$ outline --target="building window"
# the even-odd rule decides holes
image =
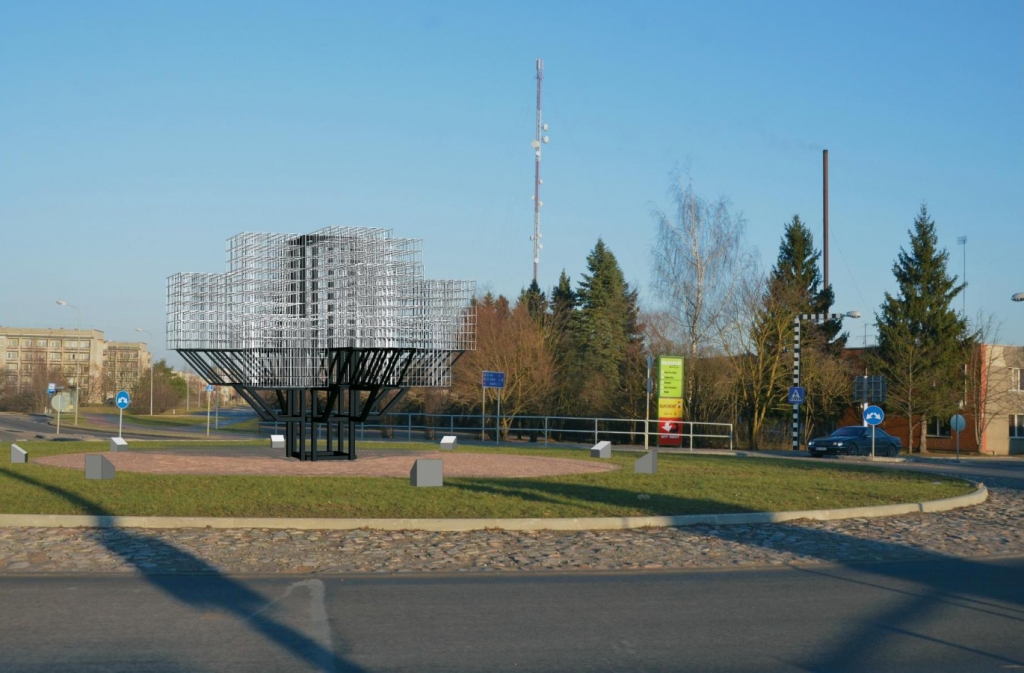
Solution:
[[[10,372],[17,372],[19,366],[15,363],[8,363],[6,366],[6,370]]]
[[[49,355],[49,359],[52,361],[60,361],[62,355],[58,352],[51,352]]]
[[[61,342],[56,340],[51,340],[49,343],[49,347],[52,349],[60,349],[61,347]]]
[[[18,358],[18,353],[9,351],[6,355],[6,359],[11,360],[19,359]]]
[[[15,348],[19,346],[19,339],[15,338],[10,338],[7,345],[11,348]]]
[[[947,419],[938,418],[934,418],[928,421],[926,432],[929,437],[951,437],[951,427]]]
[[[46,340],[37,340],[36,342],[36,346],[40,348],[44,348],[48,345]]]
[[[1018,415],[1010,415],[1009,420],[1009,434],[1011,438],[1024,438],[1024,414]]]
[[[1010,376],[1010,390],[1015,391],[1019,391],[1024,390],[1022,387],[1021,374],[1022,370],[1019,368],[1009,368]]]

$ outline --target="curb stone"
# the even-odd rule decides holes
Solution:
[[[988,492],[984,484],[978,483],[975,492],[950,498],[923,502],[836,509],[770,512],[660,516],[576,518],[467,519],[277,518],[225,517],[165,517],[143,516],[13,514],[0,514],[0,527],[28,527],[51,528],[63,527],[164,529],[169,528],[328,530],[350,530],[362,528],[387,531],[416,530],[440,532],[496,529],[510,531],[571,530],[622,530],[644,528],[680,527],[703,524],[728,525],[778,523],[800,519],[827,521],[856,518],[869,518],[945,511],[981,504],[987,500]]]

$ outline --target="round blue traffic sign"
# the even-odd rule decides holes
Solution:
[[[116,406],[120,409],[125,409],[129,406],[130,402],[130,396],[128,392],[124,390],[120,390],[115,397],[115,402]]]
[[[863,413],[863,419],[868,425],[875,426],[881,424],[884,419],[884,412],[880,407],[873,405],[866,407]]]
[[[958,433],[964,430],[966,426],[966,420],[962,415],[958,414],[954,414],[950,420],[950,425],[952,430]]]

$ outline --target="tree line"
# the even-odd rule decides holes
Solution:
[[[777,257],[770,269],[763,269],[757,255],[746,243],[746,222],[727,199],[706,200],[686,180],[676,181],[672,209],[651,211],[655,226],[650,294],[642,299],[638,289],[628,284],[612,250],[599,238],[586,260],[586,271],[575,284],[563,270],[557,284],[547,292],[534,282],[513,299],[489,292],[476,299],[477,347],[456,362],[451,390],[415,391],[406,398],[406,410],[477,414],[481,412],[481,371],[494,370],[507,373],[502,405],[505,414],[623,418],[645,418],[646,357],[671,354],[685,357],[684,420],[732,423],[740,445],[755,448],[787,446],[791,437],[787,391],[792,382],[794,322],[799,315],[834,313],[834,289],[824,285],[814,235],[797,214],[783,225]],[[879,345],[851,358],[841,320],[801,322],[801,383],[807,390],[803,438],[830,431],[853,406],[853,376],[871,373],[888,379],[887,412],[907,418],[914,446],[927,449],[926,421],[961,410],[980,419],[983,413],[979,382],[978,344],[991,335],[991,318],[981,330],[953,308],[953,302],[966,285],[948,271],[948,252],[939,246],[934,222],[923,204],[893,264],[896,293],[888,293],[875,313]]]
[[[58,365],[48,366],[44,362],[33,365],[31,371],[23,372],[18,380],[0,378],[0,411],[10,411],[26,413],[47,413],[51,411],[48,387],[52,382],[58,390],[72,391],[76,375],[65,366]],[[187,394],[186,381],[163,359],[153,363],[152,369],[146,368],[137,379],[126,386],[132,398],[130,413],[148,413],[150,408],[150,396],[152,392],[154,414],[158,414],[184,406]],[[83,383],[80,404],[84,406],[91,404],[113,404],[113,397],[123,384],[115,379],[113,369],[91,366],[88,371],[84,370],[79,373]],[[192,395],[199,397],[193,385]],[[150,385],[151,370],[153,381]]]

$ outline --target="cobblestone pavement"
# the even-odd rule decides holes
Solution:
[[[760,525],[711,526],[625,531],[564,532],[547,531],[530,533],[494,531],[455,532],[311,531],[252,529],[172,529],[166,530],[106,529],[0,528],[0,573],[85,572],[124,572],[329,573],[374,572],[601,570],[664,568],[724,567],[920,559],[937,555],[964,557],[1024,554],[1024,490],[990,487],[990,499],[982,505],[949,512],[871,519]]]

